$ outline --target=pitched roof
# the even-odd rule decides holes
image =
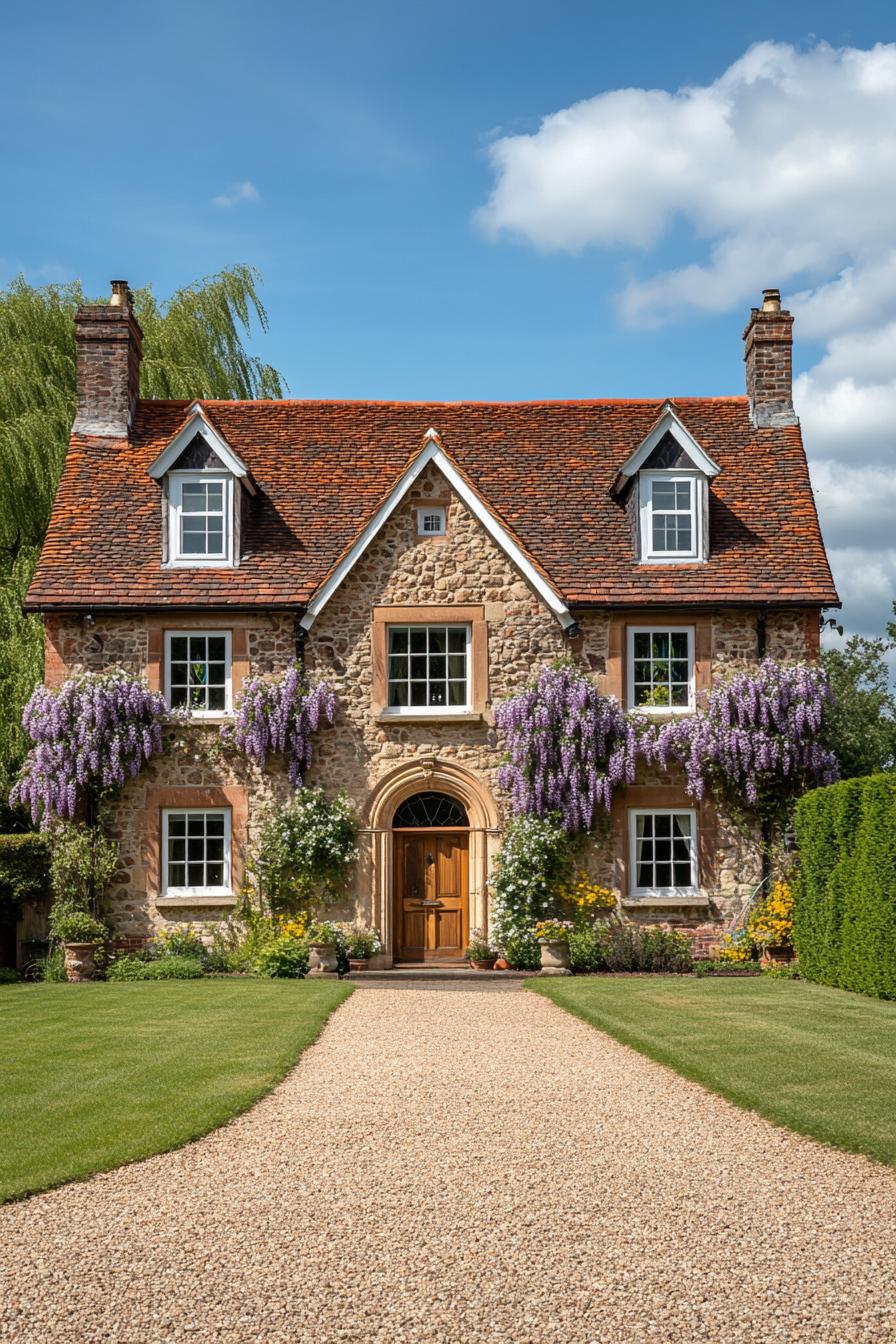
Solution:
[[[160,486],[148,470],[183,424],[192,402],[143,401],[138,404],[130,441],[73,436],[46,539],[27,601],[27,607],[306,606],[417,455],[425,431],[434,426],[453,464],[568,606],[761,602],[834,605],[837,598],[822,541],[799,427],[753,428],[746,398],[679,398],[673,405],[683,425],[720,469],[710,489],[710,558],[706,563],[638,565],[623,502],[610,492],[621,468],[653,428],[666,403],[662,400],[501,403],[417,403],[330,401],[201,402],[206,418],[247,467],[258,492],[249,502],[242,532],[242,557],[238,568],[162,569]]]

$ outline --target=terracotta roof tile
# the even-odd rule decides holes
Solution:
[[[259,492],[249,503],[241,563],[236,569],[162,569],[160,489],[146,471],[184,421],[188,402],[141,401],[130,442],[73,436],[41,558],[27,598],[28,607],[275,606],[303,607],[416,454],[426,429],[435,427],[452,459],[571,606],[666,603],[777,602],[831,605],[837,598],[821,537],[799,428],[753,429],[746,398],[683,399],[673,404],[689,431],[722,469],[710,488],[710,560],[698,565],[638,565],[623,506],[609,494],[618,470],[654,424],[663,400],[502,403],[411,403],[338,401],[202,402],[214,425],[248,466]]]

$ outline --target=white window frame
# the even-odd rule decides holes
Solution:
[[[445,537],[447,528],[446,517],[447,512],[445,506],[441,505],[432,505],[417,507],[417,530],[419,536],[432,537]],[[427,528],[424,521],[429,517],[434,517],[438,519],[438,526],[434,528]]]
[[[470,714],[472,710],[472,685],[473,669],[472,646],[472,622],[447,621],[405,622],[387,622],[385,634],[386,675],[385,679],[386,701],[383,714],[396,717],[444,717]],[[447,631],[461,629],[465,631],[466,685],[466,699],[464,705],[422,705],[392,706],[388,704],[391,679],[389,675],[390,637],[392,630],[418,630],[443,629]],[[427,674],[427,688],[430,679]]]
[[[229,629],[173,629],[165,631],[164,652],[164,696],[170,710],[172,706],[171,667],[171,643],[174,638],[211,637],[223,637],[225,642],[225,706],[223,710],[209,709],[195,709],[188,705],[187,709],[190,717],[199,719],[204,718],[216,719],[233,713],[232,684],[232,633]]]
[[[233,478],[230,473],[217,471],[173,471],[168,473],[169,489],[169,517],[168,538],[169,564],[178,567],[233,567]],[[182,488],[186,484],[210,484],[219,482],[223,484],[223,550],[220,555],[210,556],[181,553]]]
[[[684,807],[660,808],[629,808],[629,892],[632,899],[659,899],[672,900],[677,898],[685,902],[699,894],[698,835],[696,809]],[[655,887],[642,887],[637,884],[638,861],[637,848],[637,818],[643,816],[670,816],[685,815],[690,817],[691,831],[690,841],[692,884],[687,886]]]
[[[232,818],[231,809],[218,807],[183,807],[162,810],[162,829],[161,884],[163,897],[189,897],[232,896],[231,879]],[[169,821],[171,816],[177,815],[188,816],[200,813],[206,815],[222,815],[224,819],[224,834],[223,839],[224,861],[223,884],[219,886],[173,886],[169,884],[168,876],[169,864]]]
[[[629,626],[627,636],[627,704],[630,711],[647,714],[672,715],[693,713],[696,703],[695,678],[695,626],[657,624],[649,625]],[[688,655],[689,678],[688,704],[684,706],[660,705],[639,705],[635,703],[634,648],[636,634],[676,634],[685,633],[688,638]]]
[[[640,487],[641,559],[650,563],[691,563],[703,559],[703,504],[705,479],[700,471],[673,469],[640,472]],[[690,511],[692,523],[692,546],[686,551],[662,551],[653,549],[653,485],[658,481],[667,483],[672,481],[689,483],[690,492]]]

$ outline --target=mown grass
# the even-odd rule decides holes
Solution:
[[[896,1167],[896,1004],[803,982],[767,979],[699,979],[671,976],[621,976],[541,980],[526,985],[614,1038],[734,1102],[792,1130]]]
[[[16,1198],[182,1145],[238,1115],[278,1083],[351,990],[338,982],[211,979],[201,981],[23,985],[0,988],[0,1199]]]

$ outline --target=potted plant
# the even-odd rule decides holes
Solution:
[[[344,952],[348,960],[350,973],[366,970],[371,957],[382,951],[382,944],[378,931],[360,923],[341,926]]]
[[[499,955],[498,950],[490,944],[483,932],[478,929],[472,929],[470,935],[469,943],[464,954],[475,970],[492,970]]]
[[[51,935],[64,946],[67,978],[74,982],[95,978],[96,973],[96,946],[108,937],[108,929],[102,918],[103,899],[119,865],[118,845],[100,827],[77,822],[57,824],[49,833],[50,873],[55,898],[50,918]]]
[[[75,983],[95,979],[97,972],[96,955],[97,947],[109,936],[107,927],[88,911],[81,909],[69,902],[55,902],[50,917],[50,931],[54,939],[63,945],[66,977],[69,982]]]
[[[314,921],[308,928],[305,935],[308,947],[309,977],[320,977],[337,974],[339,948],[342,936],[338,926],[331,921]]]
[[[540,946],[541,968],[540,974],[549,975],[570,975],[569,937],[573,927],[570,921],[563,921],[555,919],[546,919],[536,923],[534,932]]]

